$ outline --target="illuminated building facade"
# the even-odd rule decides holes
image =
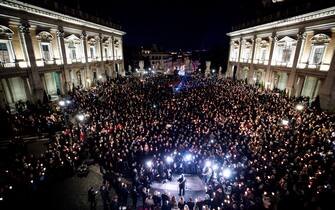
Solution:
[[[334,54],[335,44],[335,6],[321,10],[293,17],[228,33],[231,39],[230,46],[229,59],[225,76],[240,80],[244,80],[251,84],[258,84],[270,89],[276,88],[284,91],[291,96],[303,96],[308,97],[312,100],[319,96],[320,98],[321,108],[329,110],[335,111],[335,58]]]
[[[35,6],[14,0],[5,0],[0,2],[0,96],[1,104],[12,104],[18,101],[34,101],[43,100],[44,95],[56,95],[63,94],[75,87],[79,86],[85,88],[89,87],[98,80],[103,80],[108,77],[125,76],[123,57],[122,37],[125,33],[122,31],[109,26],[102,25]]]

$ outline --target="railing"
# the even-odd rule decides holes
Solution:
[[[0,62],[0,68],[12,68],[16,66],[16,63],[14,62]]]
[[[81,58],[77,58],[75,59],[68,59],[68,62],[69,64],[74,63],[81,63],[82,61],[82,59]]]
[[[328,71],[330,67],[330,64],[325,63],[313,64],[315,63],[310,63],[306,62],[308,63],[300,63],[296,66],[300,69],[313,69],[321,71]]]
[[[240,58],[240,62],[245,63],[251,63],[251,59],[249,58]]]
[[[292,67],[293,64],[290,62],[286,62],[274,61],[270,64],[273,66],[288,67]]]
[[[269,60],[268,62],[268,60],[260,59],[254,59],[253,62],[255,64],[261,64],[268,65]]]

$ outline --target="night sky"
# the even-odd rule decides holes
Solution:
[[[278,11],[282,11],[283,17],[319,9],[328,6],[335,5],[332,0],[286,0],[282,3],[272,3],[272,0],[204,0],[201,1],[195,0],[103,0],[57,0],[61,5],[65,4],[70,7],[75,8],[79,5],[80,9],[94,15],[106,18],[110,18],[114,23],[120,24],[127,33],[124,39],[124,45],[133,47],[148,46],[155,44],[166,50],[179,50],[211,49],[219,47],[226,47],[229,40],[225,33],[232,31],[232,26],[250,21],[268,15],[273,14]],[[52,4],[53,0],[24,0],[27,2],[38,4],[47,2]],[[285,12],[286,9],[290,9],[290,13]]]

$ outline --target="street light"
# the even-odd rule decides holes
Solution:
[[[304,108],[305,107],[301,104],[297,104],[295,108],[297,109],[295,110],[302,111]]]
[[[288,120],[284,119],[282,121],[282,125],[283,125],[287,126],[289,122]]]
[[[167,156],[166,159],[167,164],[168,163],[172,163],[173,162],[173,158],[171,156]]]
[[[223,170],[223,175],[225,178],[229,178],[231,175],[231,170],[228,168],[227,168]]]
[[[65,106],[65,101],[61,100],[60,102],[59,100],[59,104],[61,107]]]
[[[83,114],[79,114],[78,113],[77,118],[79,121],[83,121],[85,117],[84,116]]]
[[[71,101],[70,100],[66,100],[66,104],[71,104]]]
[[[146,162],[147,167],[150,168],[151,168],[153,164],[151,160],[150,160]]]

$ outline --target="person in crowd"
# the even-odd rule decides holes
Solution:
[[[186,179],[184,176],[184,174],[183,174],[179,177],[178,181],[179,185],[179,196],[183,196],[185,195]]]
[[[68,96],[72,104],[62,108],[50,102],[33,104],[17,103],[17,113],[3,112],[11,128],[13,152],[3,174],[15,180],[15,184],[31,189],[31,186],[38,187],[46,177],[51,180],[73,173],[87,157],[92,158],[101,168],[106,183],[100,189],[104,209],[112,208],[113,201],[109,201],[109,189],[113,188],[120,199],[114,207],[119,207],[121,202],[125,203],[123,195],[129,194],[124,189],[135,189],[131,194],[133,202],[136,194],[141,195],[145,207],[146,200],[155,206],[150,189],[151,182],[165,180],[168,169],[173,174],[191,172],[201,176],[207,161],[212,161],[207,180],[207,196],[198,199],[192,208],[192,202],[187,202],[189,209],[207,207],[212,208],[249,210],[254,209],[327,209],[331,197],[335,196],[335,155],[335,118],[333,114],[321,111],[317,105],[309,106],[309,101],[302,97],[296,98],[270,90],[229,79],[192,77],[186,79],[172,76],[161,76],[140,80],[136,78],[126,78],[110,79],[86,90],[74,87]],[[46,145],[46,151],[39,156],[29,154],[23,147],[22,135],[48,135],[50,140]],[[161,207],[166,209],[179,208],[175,198],[163,193]],[[133,186],[122,188],[122,179],[128,179]],[[85,118],[79,122],[75,116],[81,112]],[[184,161],[184,154],[192,154],[191,160]],[[165,156],[172,156],[173,161],[167,165]],[[65,110],[70,119],[66,122]],[[8,188],[1,186],[4,193]],[[181,190],[180,195],[185,195]]]
[[[88,200],[90,204],[90,209],[95,209],[96,207],[96,192],[93,187],[89,187],[91,188],[88,190]]]

